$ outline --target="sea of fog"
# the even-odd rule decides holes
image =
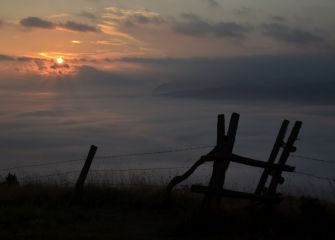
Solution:
[[[0,164],[2,177],[8,172],[16,173],[19,177],[29,176],[35,178],[66,178],[72,181],[77,175],[85,159],[91,144],[98,146],[98,152],[91,168],[95,171],[95,180],[109,178],[114,183],[133,181],[137,178],[143,178],[152,183],[166,183],[171,177],[186,171],[182,167],[189,167],[202,155],[206,154],[210,149],[204,148],[187,151],[142,155],[135,154],[215,145],[216,137],[216,123],[218,114],[225,114],[228,122],[231,112],[237,112],[241,114],[234,152],[246,156],[266,161],[269,155],[282,120],[286,119],[291,120],[291,126],[295,120],[303,120],[303,127],[296,145],[298,150],[294,154],[323,159],[332,160],[334,149],[334,115],[319,114],[308,107],[261,103],[255,104],[241,101],[238,105],[231,102],[202,100],[189,98],[176,98],[151,94],[110,95],[82,94],[74,92],[48,92],[24,92],[19,95],[7,93],[6,100],[1,102],[0,140],[1,152]],[[252,190],[257,183],[261,170],[232,163],[227,173],[226,183],[230,188]],[[326,193],[330,190],[334,190],[332,183],[295,174],[287,174],[285,185],[288,190]],[[294,157],[290,157],[288,164],[295,165],[298,171],[334,178],[334,165],[325,164]],[[197,183],[207,184],[210,175],[211,164],[205,164],[184,184]],[[66,161],[64,163],[9,169],[7,168],[56,162],[54,161]],[[116,155],[134,154],[133,156],[118,156]]]
[[[9,172],[14,173],[21,179],[28,177],[46,180],[61,178],[73,181],[77,176],[92,144],[98,146],[98,151],[92,165],[91,178],[96,181],[104,179],[116,184],[120,182],[137,182],[137,178],[156,184],[166,183],[172,177],[183,172],[211,148],[206,148],[157,154],[139,154],[215,145],[217,114],[225,114],[227,122],[232,112],[241,114],[234,152],[249,157],[266,161],[270,153],[280,126],[284,119],[291,120],[291,127],[294,121],[303,121],[303,126],[296,145],[297,149],[296,155],[330,161],[334,161],[334,164],[291,156],[288,163],[296,167],[297,172],[335,179],[335,163],[334,157],[335,135],[334,87],[332,58],[319,59],[261,58],[238,60],[151,60],[127,59],[138,64],[149,65],[151,69],[158,70],[136,74],[118,74],[105,72],[88,66],[80,67],[76,76],[61,76],[52,78],[34,75],[6,78],[4,74],[0,79],[0,169],[2,178]],[[287,173],[284,186],[285,190],[297,193],[330,194],[334,196],[334,181]],[[228,170],[226,184],[229,188],[253,191],[262,170],[232,163]],[[205,164],[185,184],[196,183],[206,184],[210,176],[211,164]],[[64,163],[52,164],[59,161]]]

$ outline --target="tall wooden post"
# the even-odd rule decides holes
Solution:
[[[218,115],[217,130],[217,136],[216,153],[217,157],[222,157],[214,162],[213,165],[213,170],[209,185],[210,187],[215,188],[220,188],[220,186],[224,184],[225,173],[226,169],[227,162],[223,158],[223,154],[224,150],[223,150],[226,138],[225,131],[225,118],[224,114],[220,114],[222,115]]]
[[[92,145],[90,148],[89,152],[83,167],[76,183],[75,190],[75,198],[76,198],[80,197],[83,191],[83,187],[89,171],[90,167],[95,155],[97,148],[96,146]]]
[[[216,155],[213,166],[213,171],[212,176],[210,180],[209,187],[213,190],[219,190],[223,188],[227,168],[228,168],[232,154],[232,152],[235,141],[239,118],[239,114],[233,113],[231,117],[228,130],[227,135],[225,135],[225,120],[224,115],[219,115],[218,117],[217,134],[217,138]],[[214,210],[219,208],[220,202],[220,197],[215,196],[205,195],[203,206],[209,210]]]
[[[290,135],[284,147],[284,149],[278,162],[279,166],[284,166],[291,152],[295,152],[296,150],[294,144],[297,138],[302,125],[302,121],[296,121]],[[283,183],[283,179],[281,175],[282,171],[281,169],[275,169],[277,170],[273,170],[272,177],[272,179],[270,183],[268,193],[267,193],[270,197],[272,194],[272,196],[276,194],[276,190],[278,186],[278,185]]]
[[[283,146],[285,134],[286,134],[287,128],[289,124],[289,122],[288,120],[284,120],[282,124],[278,134],[274,145],[268,160],[268,163],[274,163],[276,159],[281,147]],[[272,169],[268,168],[265,168],[263,172],[257,187],[254,194],[261,195],[263,191],[267,180],[270,173],[271,173]]]

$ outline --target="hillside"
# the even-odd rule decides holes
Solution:
[[[139,186],[135,188],[112,188],[104,186],[87,186],[83,201],[79,204],[69,204],[72,196],[72,188],[65,186],[42,185],[8,186],[2,185],[0,189],[0,239],[50,239],[146,239],[256,239],[333,239],[335,231],[335,205],[307,197],[301,198],[285,197],[282,203],[271,212],[263,205],[246,201],[224,199],[222,207],[215,218],[201,215],[199,211],[201,204],[201,195],[193,194],[186,190],[179,190],[174,192],[170,206],[162,206],[162,189],[145,186]]]

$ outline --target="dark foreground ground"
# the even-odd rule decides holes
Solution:
[[[115,189],[106,187],[88,187],[85,192],[83,201],[79,204],[70,204],[72,189],[68,187],[28,185],[19,187],[0,186],[0,239],[32,239],[36,240],[71,239],[141,239],[145,240],[174,239],[302,239],[335,239],[335,205],[310,198],[300,198],[288,197],[271,212],[265,206],[245,201],[224,199],[220,210],[216,218],[201,215],[199,211],[201,204],[201,196],[182,189],[174,192],[171,203],[169,207],[162,207],[162,190],[150,187],[140,186],[136,188]]]

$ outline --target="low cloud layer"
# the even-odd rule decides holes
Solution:
[[[16,57],[5,55],[0,55],[0,62],[16,61],[18,69],[20,64],[26,64],[37,73],[43,74],[47,72],[56,73],[58,77],[65,78],[78,84],[76,88],[86,90],[91,89],[97,92],[93,93],[108,93],[110,89],[122,89],[122,91],[133,91],[137,89],[153,96],[161,96],[175,98],[186,98],[204,100],[257,103],[261,102],[306,105],[335,105],[335,85],[333,79],[335,72],[333,66],[334,56],[301,56],[297,55],[277,56],[262,56],[231,58],[186,58],[182,59],[174,58],[123,58],[119,59],[94,61],[96,65],[109,63],[113,65],[117,64],[132,66],[141,69],[135,75],[124,71],[117,72],[111,71],[102,71],[98,67],[90,66],[91,62],[74,60],[60,66],[47,60],[25,57]],[[71,72],[70,77],[62,73],[66,72]]]
[[[153,61],[144,60],[142,64],[154,66],[161,69],[168,67],[168,80],[157,88],[157,94],[173,97],[192,98],[206,100],[215,100],[236,102],[269,102],[303,104],[335,104],[335,98],[333,93],[335,90],[335,85],[333,79],[335,72],[333,65],[334,57],[330,56],[257,56],[253,57],[245,57],[230,59],[190,59],[186,60],[170,59]]]

